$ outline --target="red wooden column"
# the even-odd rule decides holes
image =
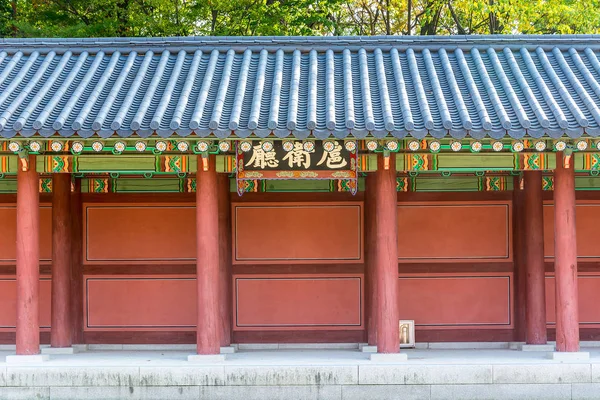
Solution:
[[[377,305],[377,353],[399,353],[399,348],[398,270],[398,253],[397,232],[398,228],[397,213],[397,201],[395,155],[391,154],[388,159],[388,166],[383,155],[379,153],[375,195],[376,199],[376,237],[377,245],[375,249],[375,273]]]
[[[367,342],[369,346],[375,346],[377,343],[377,325],[376,282],[375,278],[377,237],[376,239],[376,193],[377,187],[376,180],[377,176],[376,173],[368,173],[366,179],[366,184],[364,202],[365,250],[365,265],[364,269],[365,279],[366,325],[367,323]]]
[[[27,171],[23,171],[20,165],[17,175],[17,197],[16,250],[16,282],[17,286],[16,335],[16,355],[35,355],[40,353],[39,324],[39,260],[40,256],[39,237],[39,178],[35,168],[35,156],[29,156]]]
[[[73,191],[71,194],[71,309],[72,341],[76,344],[84,344],[83,329],[83,314],[84,310],[83,305],[83,210],[81,194],[81,179],[74,179]]]
[[[516,298],[515,325],[516,325],[515,340],[521,342],[526,341],[526,277],[527,275],[525,259],[525,237],[523,232],[524,208],[524,191],[521,185],[522,181],[522,177],[516,176],[513,181],[513,242],[514,262],[515,276]]]
[[[220,298],[219,249],[219,217],[217,173],[216,174],[215,158],[212,154],[208,160],[207,171],[204,170],[202,156],[198,156],[198,166],[196,188],[196,215],[197,239],[197,353],[203,355],[220,354],[220,337],[221,327],[219,302]]]
[[[526,326],[526,344],[547,344],[545,281],[544,248],[543,210],[542,171],[525,171],[524,176],[524,212],[523,216],[526,270],[526,299],[527,303]]]
[[[52,272],[51,295],[51,346],[60,348],[72,346],[71,332],[72,328],[70,317],[71,306],[70,302],[71,276],[71,221],[70,217],[71,209],[71,174],[55,173],[52,177]]]
[[[573,162],[572,157],[565,156],[559,152],[556,161],[556,168],[554,174],[554,190],[555,226],[554,230],[555,240],[555,264],[556,304],[556,349],[560,352],[579,352],[579,317],[577,271],[576,209],[575,204],[575,184]]]
[[[231,246],[230,201],[230,184],[228,174],[219,174],[217,179],[218,187],[218,202],[219,212],[218,216],[219,232],[219,260],[220,266],[219,270],[220,276],[219,280],[220,284],[220,295],[219,304],[221,323],[221,340],[220,345],[224,347],[229,346],[231,342],[232,304],[232,296],[231,289],[232,285],[231,264]]]

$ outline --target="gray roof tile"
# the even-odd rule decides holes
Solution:
[[[144,39],[122,38],[78,39],[0,39],[0,137],[55,135],[89,137],[132,136],[168,136],[229,137],[267,136],[307,138],[385,136],[422,138],[426,135],[483,138],[561,136],[600,136],[600,36],[508,36],[403,37],[294,37],[164,38]]]

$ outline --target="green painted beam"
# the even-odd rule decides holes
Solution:
[[[16,193],[17,189],[17,181],[14,179],[0,179],[0,193]]]
[[[414,187],[416,191],[428,192],[433,191],[439,191],[443,192],[450,191],[479,191],[479,177],[475,176],[463,177],[453,177],[427,176],[421,175],[413,178],[415,180]]]
[[[180,192],[180,179],[176,178],[164,178],[158,179],[144,178],[140,179],[136,178],[120,178],[114,180],[114,191],[121,193],[165,192],[169,192],[176,193]]]
[[[514,170],[514,155],[511,153],[503,153],[501,154],[437,154],[437,160],[438,170],[457,169],[464,169],[479,170],[483,169],[496,170],[500,169],[505,170]]]
[[[600,176],[577,176],[575,179],[575,183],[576,189],[581,190],[600,190]]]
[[[86,155],[78,157],[78,172],[124,172],[131,171],[156,172],[156,161],[155,156],[151,155],[145,156],[128,156],[124,155],[118,156],[105,155],[91,156]]]

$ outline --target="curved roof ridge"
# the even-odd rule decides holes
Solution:
[[[81,38],[0,38],[0,49],[11,52],[20,50],[27,54],[35,50],[54,50],[58,52],[69,50],[76,54],[80,52],[98,49],[110,54],[114,51],[124,51],[135,48],[139,53],[157,47],[172,51],[200,47],[220,49],[225,48],[241,52],[247,49],[276,49],[309,51],[313,49],[325,51],[327,49],[339,50],[346,48],[353,50],[360,48],[371,50],[376,48],[387,49],[394,47],[402,49],[407,48],[436,50],[440,48],[465,48],[482,46],[500,48],[513,46],[528,47],[600,47],[600,34],[550,35],[509,35],[452,35],[410,36],[401,35],[389,36],[193,36],[171,37],[123,37]]]

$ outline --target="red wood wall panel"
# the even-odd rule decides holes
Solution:
[[[186,261],[195,260],[196,254],[196,240],[195,207],[180,205],[114,205],[106,206],[85,204],[84,208],[86,217],[84,221],[85,233],[85,260],[93,262],[135,262]]]
[[[502,260],[511,261],[511,212],[509,203],[438,202],[434,203],[399,203],[398,210],[398,242],[399,260],[411,262],[440,261],[458,262],[467,260],[496,261]]]
[[[576,219],[577,247],[578,257],[585,259],[595,259],[600,260],[600,247],[597,242],[597,236],[598,222],[600,219],[600,203],[596,202],[583,202],[579,201],[576,207]],[[554,254],[554,206],[551,204],[544,204],[544,248],[546,257],[553,258]]]
[[[589,274],[579,274],[578,278],[579,300],[579,316],[581,327],[589,328],[590,327],[600,327],[600,307],[598,307],[598,297],[600,293],[600,273]],[[555,280],[553,275],[546,275],[546,311],[547,321],[549,325],[554,325],[556,321],[555,306]]]
[[[234,305],[234,330],[311,329],[362,329],[362,276],[300,276],[254,275],[252,276],[234,276]]]
[[[338,204],[324,203],[291,203],[283,204],[269,203],[261,204],[233,203],[233,212],[234,229],[233,236],[233,263],[273,263],[288,261],[308,263],[313,262],[360,262],[362,258],[362,211],[360,203],[342,203]]]
[[[2,239],[0,242],[0,262],[7,263],[15,263],[16,259],[16,205],[6,204],[0,207],[0,232],[2,232]],[[40,259],[46,261],[51,260],[52,250],[52,241],[51,237],[52,225],[52,216],[51,207],[45,206],[40,206]]]
[[[101,329],[105,330],[160,329],[176,330],[183,329],[193,329],[196,324],[196,281],[194,276],[173,278],[156,276],[137,277],[87,277],[85,280],[86,311],[85,316],[86,330],[92,330]]]
[[[16,327],[16,277],[0,277],[0,331],[14,331]],[[41,328],[49,328],[51,320],[51,281],[47,278],[40,279],[39,300],[39,322]]]
[[[439,274],[429,274],[429,276],[421,275],[401,275],[399,285],[399,303],[401,319],[415,320],[415,325],[421,328],[439,329],[448,328],[455,329],[461,327],[471,328],[480,327],[504,329],[512,327],[512,274],[503,275],[493,274],[483,274],[479,276]]]

